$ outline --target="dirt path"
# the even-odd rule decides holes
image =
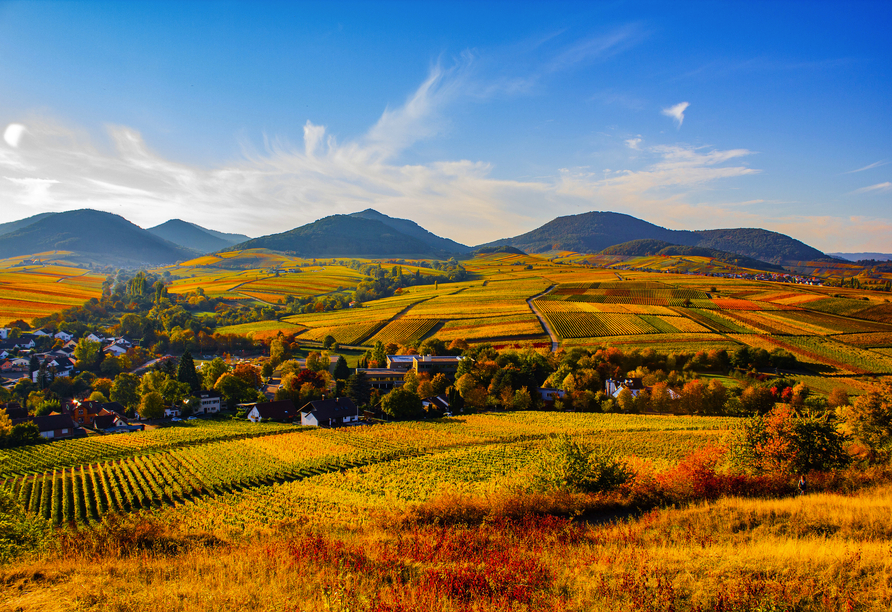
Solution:
[[[543,292],[526,300],[531,310],[538,318],[542,326],[546,331],[550,337],[552,342],[551,351],[555,352],[559,349],[560,342],[559,338],[549,325],[546,319],[534,304],[534,300],[544,296],[551,292],[557,285],[552,285]]]

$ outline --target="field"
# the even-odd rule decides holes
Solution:
[[[669,463],[679,460],[692,447],[718,440],[736,425],[736,419],[574,414],[562,415],[559,421],[551,413],[519,412],[337,430],[309,429],[283,425],[220,421],[204,421],[138,433],[59,442],[48,446],[9,450],[2,458],[0,477],[28,511],[56,524],[92,524],[111,512],[157,511],[167,520],[202,528],[229,528],[252,531],[268,527],[271,518],[301,520],[313,517],[362,522],[372,508],[426,500],[446,486],[478,493],[492,486],[506,486],[536,460],[549,434],[566,433],[631,457]]]
[[[29,257],[0,260],[0,325],[19,319],[29,322],[35,318],[46,316],[73,306],[79,306],[90,299],[100,297],[104,277],[92,273],[87,269],[65,264],[57,259],[65,254],[61,253],[34,255]]]

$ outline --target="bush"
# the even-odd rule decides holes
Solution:
[[[538,487],[545,490],[557,490],[584,493],[593,493],[609,491],[617,488],[629,480],[631,473],[626,464],[614,456],[597,450],[588,445],[574,440],[567,434],[552,438],[551,442],[543,451],[539,460],[539,471],[535,478],[535,482]]]

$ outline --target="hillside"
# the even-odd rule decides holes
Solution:
[[[436,235],[423,228],[413,221],[405,219],[400,219],[387,216],[373,209],[366,210],[349,215],[353,217],[378,221],[394,229],[402,234],[415,238],[429,245],[433,250],[448,253],[464,254],[471,251],[470,247]]]
[[[57,250],[73,251],[75,255],[67,258],[74,260],[78,259],[108,265],[128,266],[150,264],[154,265],[171,263],[194,256],[195,252],[181,247],[152,234],[117,215],[88,209],[84,209],[49,215],[35,222],[0,237],[0,257],[6,257]]]
[[[194,224],[178,219],[173,219],[164,223],[146,230],[151,233],[177,245],[204,253],[211,253],[251,239],[247,236],[240,234],[227,234],[210,230]]]
[[[892,254],[871,252],[864,252],[860,253],[829,253],[831,256],[853,262],[874,260],[877,261],[888,261],[892,260]]]
[[[631,257],[650,256],[707,257],[724,262],[732,263],[738,266],[753,269],[773,271],[783,271],[782,267],[738,254],[700,246],[687,246],[671,244],[663,241],[648,239],[636,240],[609,247],[601,252],[602,255],[614,255]]]
[[[638,240],[657,240],[670,244],[706,248],[733,253],[758,260],[775,264],[787,262],[830,260],[825,254],[797,240],[783,234],[760,229],[728,229],[695,231],[667,229],[622,213],[593,211],[576,215],[559,217],[534,230],[512,238],[507,238],[478,246],[483,247],[507,245],[516,247],[531,253],[559,250],[573,251],[581,253],[599,253],[612,246]]]
[[[224,250],[261,248],[292,253],[309,257],[394,257],[398,256],[433,257],[443,253],[426,242],[397,230],[379,220],[348,215],[333,215],[286,232],[256,238]]]
[[[16,221],[0,224],[0,235],[3,235],[14,232],[47,217],[51,216],[58,213],[41,213],[27,218]]]

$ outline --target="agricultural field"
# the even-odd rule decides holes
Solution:
[[[0,326],[19,319],[29,322],[35,318],[43,317],[73,306],[79,306],[90,299],[101,297],[104,277],[93,273],[88,269],[74,266],[58,260],[65,253],[33,255],[29,257],[0,260]]]
[[[90,525],[109,513],[148,512],[195,528],[257,530],[287,519],[339,517],[349,523],[366,520],[371,509],[423,501],[445,489],[478,494],[489,488],[507,486],[530,468],[542,452],[550,434],[567,434],[628,458],[672,465],[693,447],[720,440],[736,427],[737,419],[723,418],[587,414],[557,414],[544,412],[512,412],[334,430],[240,422],[210,421],[138,433],[59,442],[35,448],[44,452],[10,451],[4,456],[2,482],[29,512],[57,524]]]

